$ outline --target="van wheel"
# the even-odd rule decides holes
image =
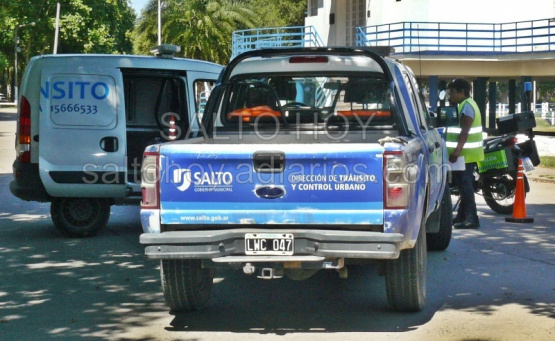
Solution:
[[[448,186],[445,189],[442,199],[440,208],[440,212],[439,231],[436,233],[427,233],[427,244],[428,250],[435,251],[441,251],[446,250],[450,243],[452,235],[453,214],[452,211],[452,202],[450,190]]]
[[[95,235],[105,227],[108,221],[110,214],[110,203],[107,199],[87,198],[56,198],[52,201],[50,210],[52,220],[56,228],[66,235],[72,237],[90,237]]]
[[[166,303],[172,311],[178,312],[181,311],[190,311],[199,310],[206,306],[210,299],[211,295],[213,281],[215,270],[211,269],[202,268],[200,260],[161,260],[160,265],[161,280],[163,292]]]
[[[402,250],[398,259],[386,261],[385,266],[385,272],[387,299],[389,304],[394,310],[404,312],[412,312],[421,311],[425,305],[426,297],[427,267],[427,255],[425,225],[422,222],[416,244],[413,248]]]

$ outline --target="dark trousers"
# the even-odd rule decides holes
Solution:
[[[473,172],[477,163],[466,163],[465,171],[453,171],[452,174],[453,185],[458,187],[459,189],[461,201],[458,209],[457,218],[459,219],[463,219],[468,222],[475,223],[479,223],[475,199],[473,184],[474,179]]]

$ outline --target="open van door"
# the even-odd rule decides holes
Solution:
[[[126,184],[126,149],[124,103],[119,103],[117,98],[123,98],[122,77],[119,69],[86,68],[86,73],[65,73],[61,67],[44,69],[41,79],[40,124],[39,130],[40,148],[39,166],[41,179],[48,193],[54,197],[83,197],[83,192],[89,197],[113,198],[125,196]]]
[[[190,112],[194,114],[191,117],[191,131],[196,132],[201,131],[200,125],[206,104],[212,90],[216,84],[217,74],[209,74],[205,72],[200,72],[190,71],[187,73],[188,89],[191,89],[188,95],[189,107]]]

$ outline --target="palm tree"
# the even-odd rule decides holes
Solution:
[[[167,2],[167,6],[163,11],[162,21],[163,25],[162,32],[163,42],[181,46],[182,55],[189,58],[207,60],[222,64],[228,63],[231,53],[231,39],[233,31],[256,26],[256,13],[245,6],[243,1],[231,0],[174,0]],[[156,45],[157,27],[157,0],[151,0],[139,21],[135,31],[135,53],[147,54],[152,46]]]

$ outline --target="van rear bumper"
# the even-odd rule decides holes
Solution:
[[[11,193],[15,196],[23,200],[30,201],[48,202],[52,200],[52,198],[47,192],[42,182],[40,177],[38,164],[34,163],[21,163],[16,159],[13,164],[13,171],[14,179],[9,186]]]

